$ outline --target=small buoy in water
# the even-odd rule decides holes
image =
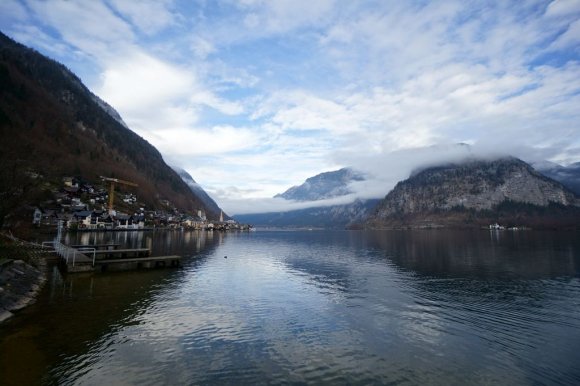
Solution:
[[[226,256],[223,257],[226,258],[227,258],[227,254]]]

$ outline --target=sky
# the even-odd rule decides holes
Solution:
[[[115,108],[129,127],[159,149],[167,163],[184,168],[230,215],[298,207],[271,197],[319,173],[351,166],[367,174],[368,180],[353,187],[357,197],[382,197],[414,168],[425,163],[461,156],[466,150],[453,144],[471,144],[471,151],[480,155],[509,154],[531,161],[548,160],[565,165],[580,161],[580,0],[419,1],[279,0],[170,0],[148,1],[114,0],[0,0],[0,29],[11,37],[66,65],[96,94]]]

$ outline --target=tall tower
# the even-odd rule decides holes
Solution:
[[[220,210],[220,216],[219,221],[221,222],[225,221],[223,219],[223,211]]]

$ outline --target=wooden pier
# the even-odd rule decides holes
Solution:
[[[78,245],[70,246],[59,243],[54,243],[54,249],[61,258],[62,265],[68,273],[83,272],[106,271],[115,271],[154,268],[169,267],[180,267],[181,256],[172,255],[150,257],[151,250],[147,248],[121,249],[116,249],[117,245],[111,244],[89,245]]]

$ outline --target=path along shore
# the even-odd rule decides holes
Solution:
[[[0,323],[8,319],[13,316],[15,312],[34,302],[38,294],[47,280],[47,263],[43,253],[39,246],[16,239],[8,235],[4,234],[0,236]]]

